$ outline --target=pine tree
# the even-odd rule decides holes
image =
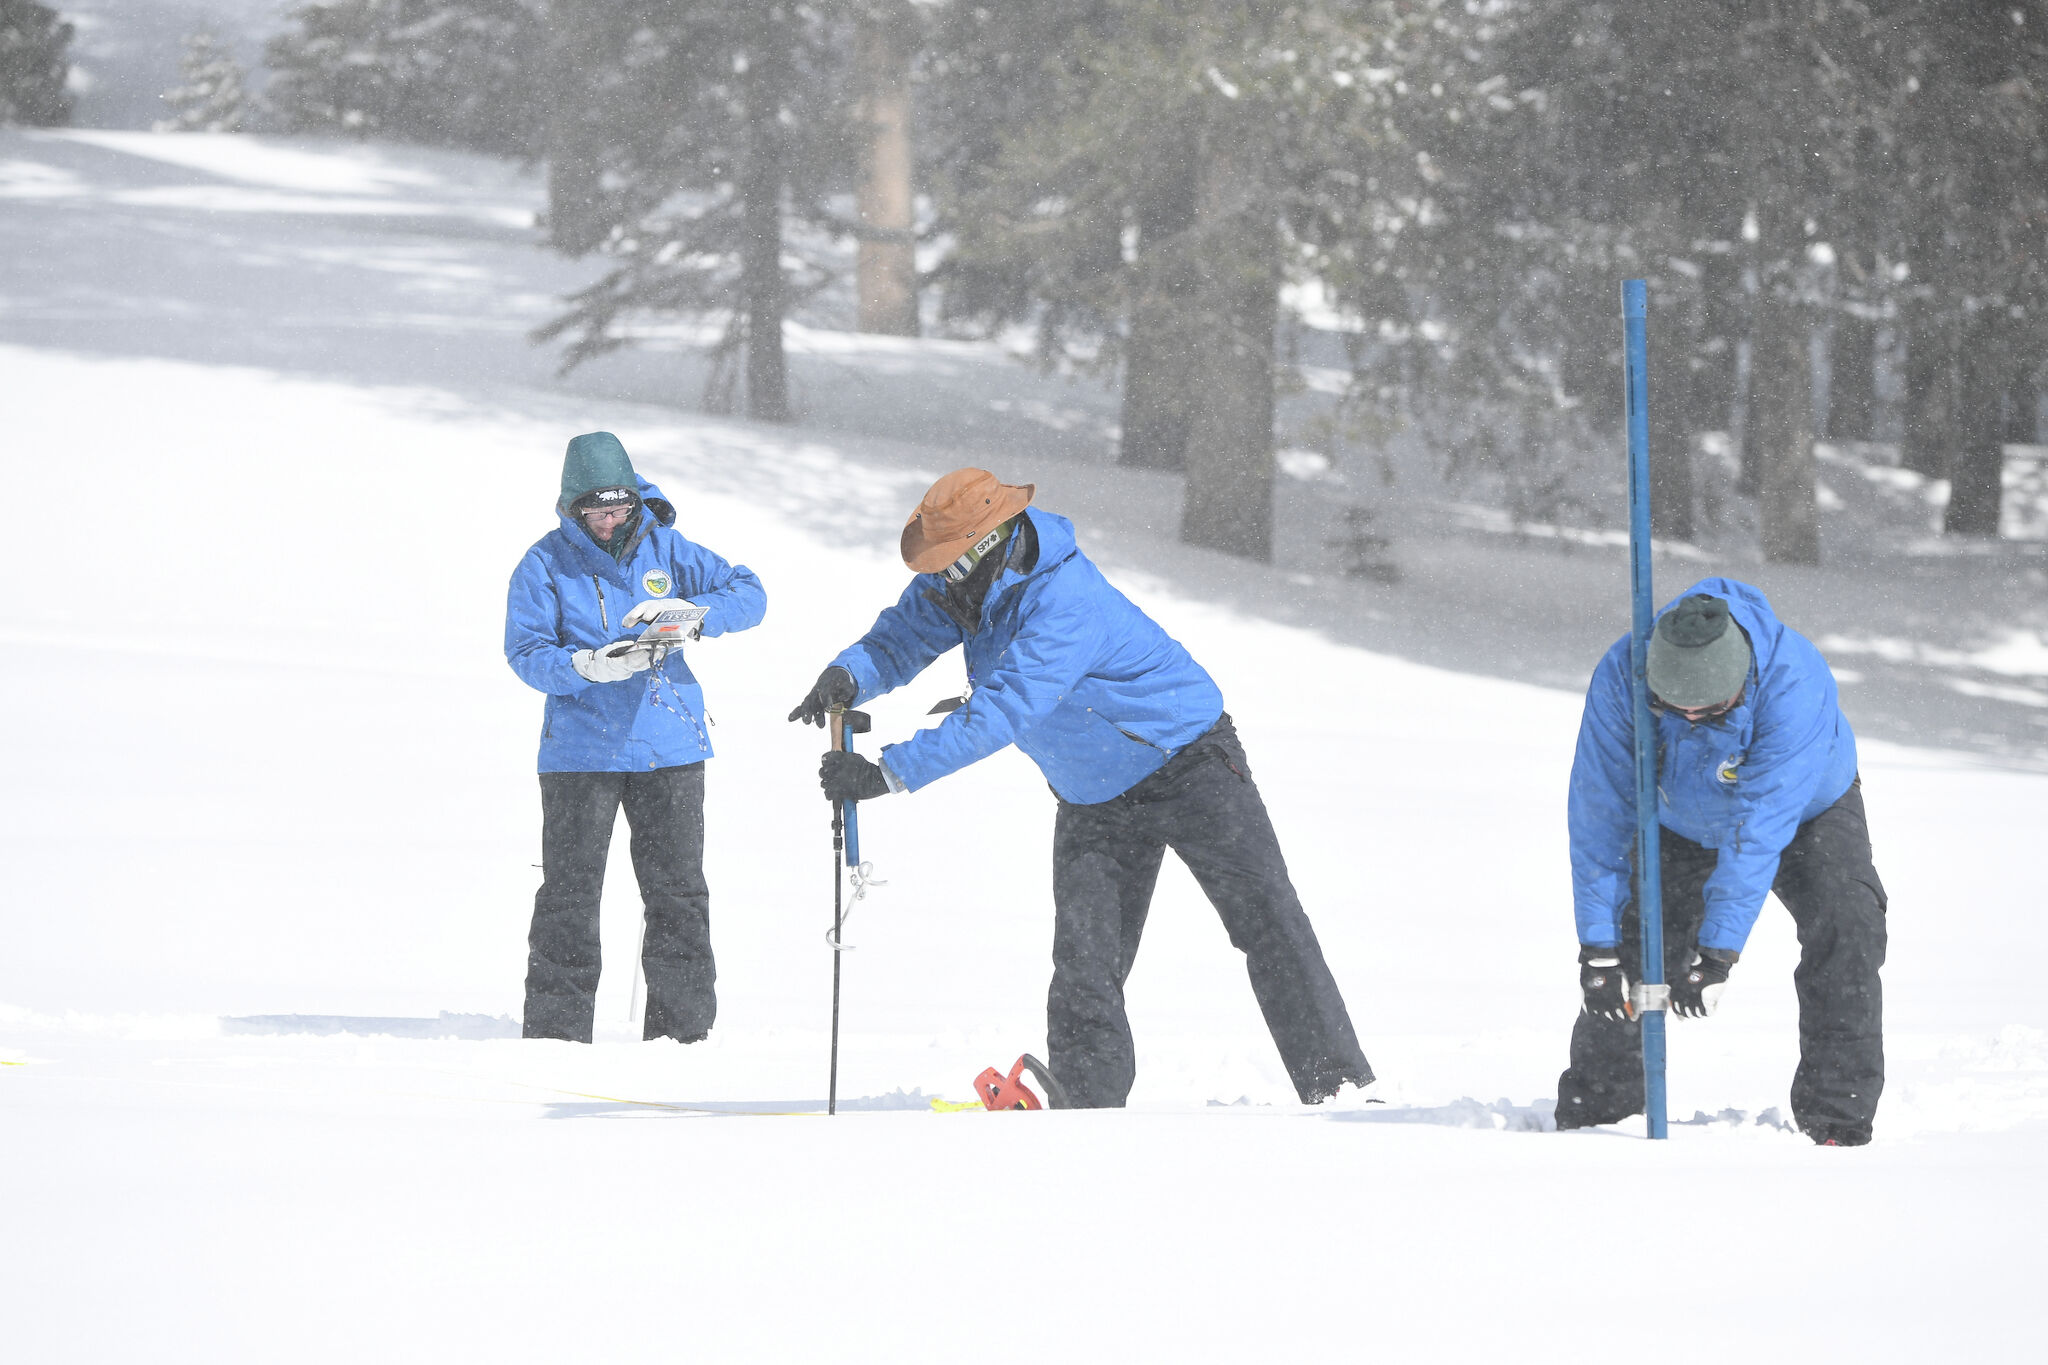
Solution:
[[[1913,461],[1952,482],[1944,529],[1953,534],[1995,536],[2001,523],[2003,463],[2001,405],[2016,379],[2035,369],[2048,346],[2048,130],[2041,91],[2048,86],[2048,4],[2041,0],[1967,0],[1933,14],[1900,0],[1889,0],[1881,9],[1892,24],[1894,41],[1878,71],[1892,97],[1891,125],[1898,133],[1896,194],[1914,249],[1908,257],[1914,327],[1909,339],[1909,381],[1930,386],[1930,393],[1908,393]]]
[[[265,57],[274,74],[265,99],[285,131],[342,132],[514,155],[536,155],[542,143],[544,101],[536,97],[537,72],[548,41],[545,0],[326,0],[293,11],[294,27],[270,41]]]
[[[16,123],[34,126],[59,126],[69,122],[73,104],[66,87],[69,71],[68,48],[75,26],[61,19],[55,10],[35,0],[0,0],[0,124]]]
[[[947,269],[948,309],[993,321],[1033,317],[1049,360],[1080,342],[1104,366],[1121,363],[1125,377],[1126,460],[1167,466],[1178,443],[1187,474],[1182,539],[1251,558],[1270,558],[1277,294],[1283,282],[1365,257],[1390,217],[1402,173],[1392,112],[1399,98],[1377,78],[1381,67],[1410,60],[1403,48],[1439,6],[1339,0],[1290,5],[1261,0],[1068,0],[943,29],[956,92],[948,116],[978,82],[995,87],[957,141],[958,162],[947,178],[958,251]],[[981,73],[1007,69],[1013,83],[981,82]]]
[[[165,92],[162,98],[170,107],[172,116],[155,124],[156,131],[243,132],[250,113],[243,70],[230,49],[213,34],[203,31],[187,36],[181,64],[182,85]]]
[[[1087,55],[1112,52],[1129,37],[1134,7],[1088,0],[1044,0],[1030,5],[950,5],[940,10],[928,60],[926,154],[946,226],[966,241],[941,265],[945,314],[956,325],[991,327],[1031,317],[1040,323],[1042,359],[1065,362],[1064,339],[1074,332],[1100,339],[1093,368],[1121,372],[1120,464],[1180,471],[1189,427],[1189,346],[1183,313],[1193,281],[1186,262],[1156,248],[1191,225],[1194,207],[1191,151],[1181,142],[1126,153],[1128,159],[1107,178],[1128,181],[1109,204],[1081,204],[1061,175],[1069,169],[1055,138],[1041,139],[1032,130],[1087,121],[1103,81],[1117,79],[1116,67]],[[1031,237],[1013,238],[1007,225],[1033,205],[1039,185],[1056,190],[1063,204],[1058,223],[1034,219]]]
[[[1742,490],[1759,496],[1764,547],[1770,558],[1809,562],[1819,553],[1818,506],[1812,488],[1813,397],[1804,356],[1816,335],[1834,330],[1845,365],[1869,369],[1856,327],[1895,309],[1908,336],[1905,460],[1925,472],[1957,475],[1949,527],[1982,534],[1996,527],[1999,448],[1988,414],[2041,354],[2048,183],[2040,91],[2048,82],[2048,6],[2037,0],[1933,6],[1914,0],[1712,0],[1680,5],[1517,0],[1466,12],[1457,22],[1490,73],[1491,97],[1460,130],[1429,148],[1443,174],[1427,229],[1403,235],[1395,268],[1448,338],[1435,354],[1419,351],[1441,402],[1534,414],[1548,404],[1602,430],[1615,422],[1614,284],[1624,273],[1648,276],[1652,287],[1653,514],[1660,534],[1684,534],[1691,513],[1684,458],[1690,432],[1722,423],[1736,399],[1732,358],[1745,341],[1752,357]]]
[[[781,326],[792,305],[833,278],[832,266],[808,259],[792,267],[785,215],[845,234],[856,228],[831,211],[827,192],[845,185],[857,160],[845,70],[850,36],[833,6],[787,0],[557,0],[555,24],[560,35],[550,103],[552,238],[566,252],[601,251],[616,264],[600,281],[570,298],[570,310],[535,333],[540,341],[571,335],[565,369],[628,343],[638,319],[676,314],[724,320],[706,401],[718,409],[730,405],[743,382],[747,414],[775,422],[792,416]]]

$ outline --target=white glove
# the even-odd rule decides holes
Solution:
[[[677,609],[695,607],[694,603],[685,599],[665,598],[643,600],[621,619],[622,627],[648,624],[663,612]],[[692,626],[687,638],[694,640],[701,634],[701,622]]]
[[[651,652],[629,638],[600,648],[575,651],[571,657],[572,666],[580,676],[594,683],[602,683],[623,681],[651,666]]]

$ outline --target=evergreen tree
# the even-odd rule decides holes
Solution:
[[[1718,0],[1662,5],[1565,0],[1509,0],[1468,10],[1456,21],[1487,77],[1488,100],[1429,147],[1441,173],[1427,220],[1401,238],[1393,269],[1446,342],[1414,353],[1432,379],[1442,427],[1457,428],[1456,408],[1478,414],[1471,442],[1498,447],[1492,425],[1549,410],[1608,431],[1617,417],[1615,281],[1628,274],[1652,281],[1653,516],[1660,534],[1690,535],[1692,510],[1687,454],[1691,432],[1729,425],[1730,409],[1745,405],[1743,490],[1758,495],[1764,552],[1773,559],[1810,563],[1819,554],[1809,350],[1815,336],[1833,330],[1845,417],[1873,365],[1867,323],[1899,306],[1908,335],[1907,461],[1930,472],[1958,471],[1949,526],[1983,532],[1996,525],[1998,445],[1990,427],[2015,374],[2038,359],[2048,184],[2040,122],[2048,16],[2041,1],[1933,6],[1914,0]],[[1746,342],[1753,393],[1736,394],[1734,357]]]
[[[233,54],[215,35],[203,31],[187,36],[181,64],[183,83],[161,96],[170,107],[172,116],[155,124],[156,131],[243,132],[250,112],[243,70]]]
[[[69,122],[73,103],[66,89],[69,67],[68,48],[75,26],[61,19],[55,10],[35,0],[0,0],[0,124],[16,123],[34,126],[59,126]]]
[[[1114,69],[1076,56],[1111,51],[1130,36],[1132,6],[1098,0],[1044,0],[1030,5],[948,5],[940,11],[927,62],[925,157],[947,229],[966,238],[940,265],[945,314],[953,324],[989,327],[1029,318],[1039,322],[1041,357],[1049,364],[1069,361],[1064,340],[1077,333],[1089,337],[1097,369],[1122,372],[1121,464],[1178,471],[1183,465],[1189,421],[1189,351],[1182,314],[1192,282],[1184,263],[1155,248],[1193,223],[1193,182],[1188,148],[1171,144],[1161,159],[1133,146],[1120,162],[1125,192],[1107,205],[1076,205],[1066,185],[1048,178],[1064,169],[1057,146],[1042,153],[1031,132],[1090,109]],[[1034,202],[1038,185],[1057,190],[1063,202],[1058,219],[1033,222],[1033,240],[1014,241],[1006,225]]]
[[[1909,316],[1907,461],[1952,482],[1945,527],[1952,534],[1997,535],[2002,506],[2002,407],[2015,382],[2035,369],[2048,346],[2048,129],[2044,125],[2044,91],[2048,91],[2048,3],[2043,0],[1962,0],[1935,13],[1902,0],[1879,5],[1891,41],[1869,66],[1889,98],[1887,128],[1895,139],[1893,188],[1903,228]]]
[[[540,150],[544,120],[535,78],[547,46],[547,11],[543,0],[326,0],[293,11],[294,27],[270,41],[265,57],[274,74],[265,99],[286,131],[343,132],[514,155],[533,155]]]
[[[948,309],[978,312],[986,322],[1033,316],[1049,359],[1081,341],[1101,364],[1124,364],[1127,460],[1165,466],[1179,442],[1187,474],[1182,539],[1256,559],[1270,558],[1277,291],[1286,280],[1336,270],[1365,254],[1397,213],[1396,92],[1381,77],[1386,66],[1402,64],[1438,6],[1341,0],[1299,5],[1256,0],[1064,0],[996,20],[977,14],[941,31],[955,84],[983,83],[988,107],[964,120],[949,181],[958,248],[948,275]]]
[[[743,379],[747,414],[762,420],[786,421],[791,415],[781,324],[793,302],[831,279],[830,268],[818,262],[792,263],[783,228],[786,214],[842,233],[856,227],[831,211],[827,192],[846,185],[857,158],[847,107],[846,57],[851,44],[843,15],[830,5],[789,0],[557,0],[557,54],[550,107],[552,236],[559,247],[572,253],[599,250],[616,262],[605,278],[571,298],[571,310],[535,333],[541,341],[569,334],[568,368],[627,343],[634,320],[663,313],[725,319],[707,399],[714,407],[728,406]]]

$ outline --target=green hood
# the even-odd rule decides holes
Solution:
[[[563,469],[558,509],[564,515],[569,515],[571,506],[577,498],[596,490],[615,487],[637,488],[639,481],[626,450],[615,435],[601,431],[576,436],[568,442]]]

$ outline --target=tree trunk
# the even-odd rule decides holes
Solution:
[[[2010,383],[2012,363],[2009,357],[2009,341],[1996,310],[1984,309],[1967,323],[1958,352],[1957,412],[1954,424],[1957,442],[1950,473],[1951,493],[1944,520],[1945,534],[1998,536],[2000,524],[2003,464],[2001,399]]]
[[[1191,384],[1196,278],[1185,235],[1193,224],[1194,208],[1191,178],[1175,177],[1139,203],[1137,278],[1125,351],[1119,463],[1128,467],[1178,471],[1184,468],[1192,405]]]
[[[790,418],[782,327],[787,297],[781,264],[784,151],[780,112],[790,63],[781,5],[759,5],[752,16],[743,84],[747,158],[738,180],[742,224],[741,289],[745,323],[747,411],[753,419],[780,422]]]
[[[1749,434],[1757,460],[1763,555],[1773,563],[1819,564],[1819,529],[1813,446],[1813,404],[1810,335],[1807,310],[1764,293],[1757,299]]]
[[[1692,409],[1696,430],[1725,432],[1732,438],[1735,431],[1734,409],[1737,380],[1737,348],[1741,331],[1741,275],[1739,262],[1732,253],[1708,255],[1703,264],[1701,333],[1690,376],[1693,394]]]
[[[858,121],[864,135],[861,179],[855,200],[861,227],[856,260],[857,329],[862,332],[915,337],[919,331],[912,183],[910,68],[913,55],[912,20],[901,5],[863,10],[856,39],[857,68],[861,97]]]
[[[1937,313],[1931,301],[1915,300],[1906,311],[1907,347],[1903,409],[1902,465],[1929,477],[1948,477],[1954,451],[1954,342],[1951,322]]]
[[[1186,482],[1181,540],[1264,562],[1272,558],[1274,349],[1277,309],[1279,239],[1272,198],[1264,191],[1262,171],[1239,129],[1225,126],[1204,150],[1196,195],[1199,312],[1192,375],[1193,419],[1186,446]]]
[[[1141,293],[1135,302],[1129,324],[1121,405],[1119,463],[1127,467],[1174,471],[1184,469],[1191,416],[1191,339],[1172,302]]]
[[[1699,327],[1696,320],[1688,327],[1684,310],[1658,310],[1653,302],[1649,321],[1648,354],[1648,398],[1651,517],[1653,534],[1672,540],[1690,541],[1694,534],[1694,489],[1691,450],[1694,423],[1692,365]]]
[[[1867,441],[1873,439],[1876,406],[1875,371],[1877,321],[1846,309],[1838,313],[1829,347],[1829,374],[1827,434],[1832,441]]]
[[[2010,444],[2036,444],[2039,436],[2039,394],[2035,369],[2023,364],[2015,367],[2017,372],[2006,394],[2004,440]]]
[[[602,245],[610,230],[601,204],[602,166],[589,126],[589,73],[598,66],[603,43],[611,36],[600,18],[568,0],[554,0],[549,10],[553,32],[549,47],[549,71],[545,82],[547,157],[547,223],[549,246],[571,256],[582,256]]]
[[[595,161],[580,154],[582,150],[562,137],[552,137],[547,172],[547,212],[548,244],[554,249],[572,257],[583,256],[601,245],[609,233],[598,204],[602,176]]]
[[[1764,452],[1758,420],[1761,328],[1763,317],[1772,302],[1764,294],[1754,248],[1746,245],[1740,273],[1741,293],[1738,305],[1737,357],[1734,408],[1741,413],[1737,491],[1750,497],[1761,494]]]

